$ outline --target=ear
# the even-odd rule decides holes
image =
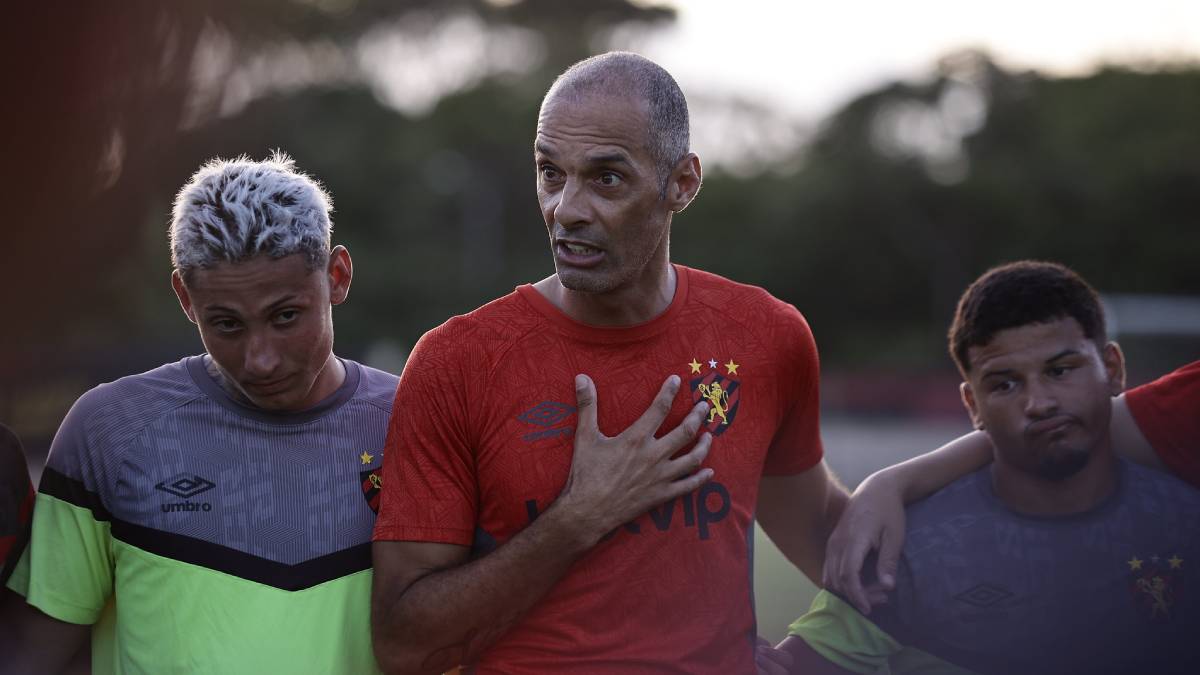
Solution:
[[[695,153],[688,153],[676,166],[669,178],[666,193],[666,199],[671,212],[682,212],[691,202],[699,192],[702,181],[702,170],[699,158]]]
[[[191,298],[187,290],[179,270],[173,270],[171,277],[171,283],[181,307],[190,322],[197,323]]]
[[[969,382],[964,381],[960,385],[960,394],[962,401],[968,412],[971,418],[974,428],[978,430],[984,430],[984,425],[979,413],[973,390]]]
[[[1126,374],[1123,354],[1118,344],[1114,342],[1109,342],[1104,345],[1101,356],[1105,369],[1111,395],[1116,396],[1123,392],[1125,388]]]
[[[337,305],[343,303],[347,298],[353,275],[353,267],[350,255],[345,246],[339,245],[334,247],[330,254],[327,270],[330,292],[330,304]]]

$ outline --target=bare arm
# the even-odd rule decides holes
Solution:
[[[698,469],[711,444],[711,435],[703,434],[692,450],[674,459],[670,457],[695,438],[708,405],[699,402],[680,425],[658,440],[653,435],[667,415],[680,383],[678,376],[669,377],[645,415],[618,436],[609,438],[599,432],[596,419],[596,391],[589,377],[577,376],[578,421],[573,458],[568,480],[558,498],[534,522],[490,554],[468,563],[466,547],[430,543],[376,542],[372,613],[375,655],[386,673],[436,673],[477,659],[484,650],[509,629],[566,573],[572,563],[594,546],[605,534],[661,503],[692,491],[712,477],[712,469]]]
[[[824,585],[840,593],[864,614],[869,614],[872,602],[881,603],[885,590],[893,589],[895,570],[903,543],[905,527],[904,506],[928,496],[960,477],[987,464],[992,459],[992,444],[984,432],[974,431],[930,452],[876,472],[863,481],[855,491],[829,540],[823,575]],[[876,573],[879,583],[876,587],[864,588],[860,574],[865,559],[872,549],[879,552]]]
[[[1118,454],[1129,460],[1145,466],[1165,471],[1169,470],[1139,428],[1126,402],[1125,394],[1121,394],[1113,400],[1112,416],[1110,426],[1113,448]]]
[[[0,673],[60,673],[71,663],[72,659],[86,643],[90,634],[91,626],[68,623],[52,618],[24,601],[23,597],[7,589],[0,589],[0,624],[5,627],[0,633],[0,652],[4,657],[0,662]]]
[[[836,481],[823,461],[804,472],[787,476],[763,476],[760,482],[756,516],[763,529],[784,555],[816,584],[820,584],[827,538],[840,517],[848,499],[845,488]]]

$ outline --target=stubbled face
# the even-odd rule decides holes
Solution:
[[[593,96],[577,100],[557,95],[546,102],[539,117],[535,147],[538,200],[549,235],[557,275],[562,285],[571,290],[598,293],[606,293],[631,286],[653,274],[657,264],[667,265],[671,207],[662,196],[662,178],[646,145],[647,115],[644,102],[623,95]]]
[[[986,430],[996,449],[996,459],[1025,473],[1056,481],[1063,480],[1081,471],[1095,453],[1108,449],[1112,397],[1121,391],[1124,379],[1122,358],[1117,347],[1110,343],[1100,351],[1094,341],[1085,337],[1079,323],[1068,318],[1042,324],[1033,324],[998,332],[987,345],[968,348],[967,355],[971,370],[963,387],[963,398],[977,426]]]
[[[263,256],[237,263],[221,263],[209,269],[194,269],[185,288],[177,277],[174,284],[186,314],[197,325],[205,347],[228,388],[259,408],[275,411],[298,411],[311,407],[337,389],[341,374],[332,352],[333,332],[331,305],[344,301],[350,278],[322,270],[310,270],[302,253],[275,259]],[[336,268],[338,255],[332,256],[330,270]]]

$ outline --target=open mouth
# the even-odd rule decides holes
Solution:
[[[559,260],[568,264],[580,266],[589,266],[597,264],[603,259],[604,251],[588,244],[559,240],[556,244],[556,250]]]
[[[593,255],[600,252],[599,249],[587,245],[570,243],[564,243],[564,246],[572,253],[578,255]]]

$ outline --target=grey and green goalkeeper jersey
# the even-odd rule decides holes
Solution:
[[[990,468],[972,474],[907,509],[908,530],[895,592],[866,618],[838,596],[822,590],[811,611],[793,624],[790,631],[827,659],[854,672],[933,673],[1055,674],[1060,675],[1200,673],[1200,578],[1193,577],[1200,568],[1200,492],[1174,477],[1121,461],[1115,492],[1094,510],[1066,517],[1032,517],[1011,512],[993,493]]]
[[[76,624],[98,623],[92,640],[95,672],[142,673],[376,673],[371,647],[369,619],[371,536],[378,500],[382,453],[397,377],[346,360],[343,386],[317,406],[300,413],[276,414],[245,406],[229,396],[205,370],[204,357],[198,356],[94,388],[76,401],[56,435],[36,500],[31,544],[8,585],[50,616]]]

